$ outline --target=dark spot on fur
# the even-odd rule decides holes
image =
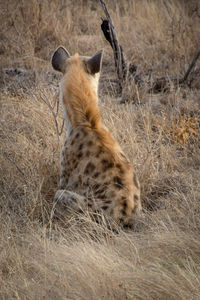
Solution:
[[[98,172],[96,172],[93,177],[96,178],[98,177],[100,173]]]
[[[96,194],[97,196],[105,193],[105,189],[103,188],[99,189],[98,188],[95,192],[95,196]]]
[[[104,151],[103,152],[103,148],[104,147],[100,146],[99,145],[98,150],[96,154],[96,158],[98,158]]]
[[[133,176],[133,181],[137,189],[138,188],[139,190],[139,186],[137,178],[135,172]]]
[[[110,162],[106,159],[102,159],[101,164],[102,162],[103,167],[102,171],[104,172],[109,169],[113,167],[114,165],[114,163],[112,162]]]
[[[116,166],[119,170],[120,174],[123,174],[124,172],[124,171],[121,165],[120,164],[116,164]]]
[[[123,188],[123,184],[120,177],[116,176],[113,178],[113,179],[115,187],[119,188],[117,189],[122,189]]]
[[[126,212],[123,208],[122,211],[121,211],[123,216],[126,216]]]
[[[110,180],[109,182],[105,181],[103,184],[103,187],[106,189],[110,184]]]
[[[123,203],[123,208],[126,209],[127,207],[127,203],[126,199]],[[122,198],[124,198],[123,196]]]
[[[105,205],[101,207],[103,210],[106,210],[110,207],[106,205]]]
[[[84,173],[85,174],[87,175],[93,172],[95,168],[95,165],[93,163],[89,162],[86,167]]]
[[[77,139],[80,135],[80,133],[78,132],[75,137]]]
[[[74,144],[75,140],[72,140],[71,142],[71,146]]]
[[[102,159],[101,163],[102,161],[102,164],[108,164],[108,160],[104,159]]]
[[[127,202],[125,199],[124,201],[124,197],[121,198],[123,198],[124,202],[123,201],[123,206],[122,211],[121,211],[124,216],[126,215]]]
[[[80,151],[77,155],[78,158],[81,158],[83,155],[82,151],[81,153]]]
[[[106,199],[105,204],[109,204],[113,201],[110,200],[107,200]]]
[[[91,147],[93,144],[93,140],[92,142],[91,140],[87,142],[88,147]]]
[[[100,199],[106,199],[106,195],[105,194],[101,194],[96,196]]]
[[[83,144],[80,144],[78,150],[82,150],[83,146]]]

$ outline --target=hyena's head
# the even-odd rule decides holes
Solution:
[[[98,87],[98,83],[100,75],[101,67],[102,63],[103,49],[98,52],[93,56],[92,57],[80,56],[76,53],[73,57],[69,53],[63,46],[59,46],[54,53],[52,57],[52,65],[55,70],[63,73],[64,77],[67,77],[69,74],[72,75],[77,84],[81,84],[80,83],[78,79],[82,76],[79,76],[80,74],[85,75],[86,78],[88,78],[91,85],[95,90],[97,92]]]

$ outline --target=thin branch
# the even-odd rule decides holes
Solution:
[[[109,20],[112,27],[114,27],[112,21],[111,17],[108,11],[105,3],[104,0],[100,0],[101,3],[104,11],[108,20]]]
[[[48,98],[48,97],[41,95],[41,98],[46,105],[47,103],[47,105],[49,108],[53,116],[55,123],[57,133],[58,137],[58,139],[61,135],[63,131],[64,125],[64,118],[61,126],[61,128],[59,131],[59,126],[57,120],[58,113],[59,109],[59,100],[56,100],[56,112],[54,111],[54,107],[52,107],[52,106]]]
[[[195,55],[185,74],[183,77],[183,82],[186,81],[191,71],[195,65],[197,60],[198,60],[198,59],[200,55],[200,49]]]

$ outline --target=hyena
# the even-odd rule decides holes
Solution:
[[[90,58],[77,55],[71,56],[64,47],[59,46],[53,55],[52,60],[52,65],[54,69],[63,73],[63,77],[60,84],[60,96],[63,105],[66,124],[66,134],[64,143],[61,153],[61,170],[59,187],[55,195],[54,201],[64,204],[66,208],[78,211],[88,210],[95,213],[101,211],[112,228],[119,224],[130,229],[134,223],[134,214],[141,212],[140,185],[132,166],[120,147],[107,127],[102,123],[100,109],[98,103],[98,85],[102,63],[103,49]]]

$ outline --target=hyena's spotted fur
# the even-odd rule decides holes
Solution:
[[[78,211],[88,209],[96,212],[103,211],[106,218],[112,226],[119,224],[129,227],[133,226],[134,218],[134,214],[141,210],[140,193],[140,187],[136,176],[130,163],[108,129],[102,124],[98,101],[97,91],[103,51],[99,52],[91,58],[81,57],[77,54],[71,57],[64,47],[59,47],[55,52],[52,58],[52,64],[54,69],[63,73],[63,78],[60,85],[60,94],[63,104],[66,121],[66,136],[61,155],[61,171],[59,188],[55,196],[55,201],[65,204],[65,206]]]

